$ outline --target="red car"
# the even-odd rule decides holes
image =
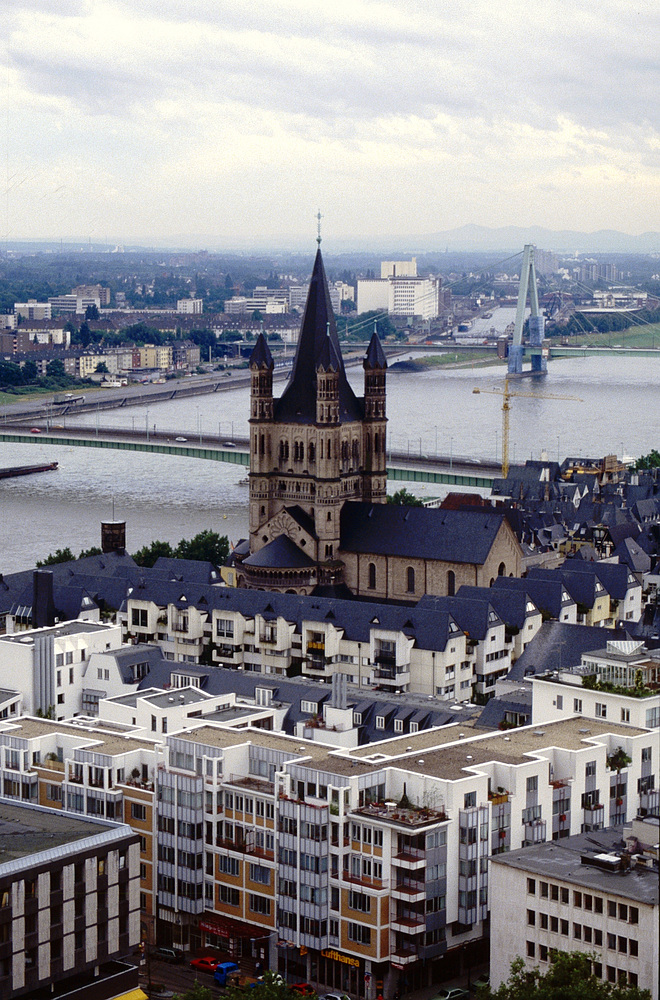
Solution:
[[[193,959],[190,963],[191,967],[192,967],[199,971],[208,973],[213,975],[219,962],[217,958],[210,956],[204,956],[202,957]]]
[[[40,434],[42,433],[40,428],[33,427],[32,429],[31,427],[30,433],[35,434]]]
[[[316,997],[317,992],[311,984],[304,982],[291,984],[290,989],[299,993],[301,997]]]

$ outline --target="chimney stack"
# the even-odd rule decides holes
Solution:
[[[53,572],[38,568],[33,574],[32,626],[37,628],[53,626],[55,622],[55,610],[53,592]]]

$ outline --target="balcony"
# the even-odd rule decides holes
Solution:
[[[426,920],[424,914],[408,914],[408,916],[395,916],[391,918],[390,925],[390,929],[397,932],[411,936],[416,936],[426,930]]]
[[[410,846],[404,846],[391,858],[399,867],[410,870],[417,870],[426,866],[426,854],[424,850]]]
[[[426,889],[424,881],[400,880],[395,883],[392,888],[391,893],[391,898],[409,902],[419,902],[425,900],[426,896]]]
[[[386,890],[389,886],[389,880],[379,879],[364,875],[354,875],[347,871],[342,872],[341,880],[345,883],[353,885],[359,885],[376,890]]]
[[[395,668],[396,666],[396,653],[394,652],[377,651],[374,657],[374,663]]]
[[[433,823],[447,821],[449,818],[442,807],[434,809],[423,807],[418,808],[410,804],[406,806],[378,802],[369,804],[351,811],[351,815],[384,819],[398,825],[403,824],[407,826],[426,826]]]
[[[400,943],[390,952],[390,959],[391,963],[397,966],[404,966],[416,962],[419,957],[419,952],[417,947],[412,945],[408,947]]]
[[[308,655],[323,654],[325,653],[325,642],[314,641],[312,642],[308,642],[306,648]]]

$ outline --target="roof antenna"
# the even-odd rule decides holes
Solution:
[[[316,239],[319,249],[321,244],[322,239],[321,234],[321,220],[323,217],[319,209],[317,213],[317,237]]]

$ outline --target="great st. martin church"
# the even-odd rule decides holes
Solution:
[[[347,380],[320,250],[315,260],[292,373],[281,397],[273,397],[273,358],[262,333],[250,357],[251,387],[250,440],[250,521],[249,554],[236,562],[240,586],[300,593],[336,593],[415,601],[425,593],[452,594],[461,584],[486,585],[497,575],[520,575],[521,549],[504,516],[491,510],[449,511],[386,505],[386,358],[376,332],[372,337],[364,360],[364,397],[357,397]]]

